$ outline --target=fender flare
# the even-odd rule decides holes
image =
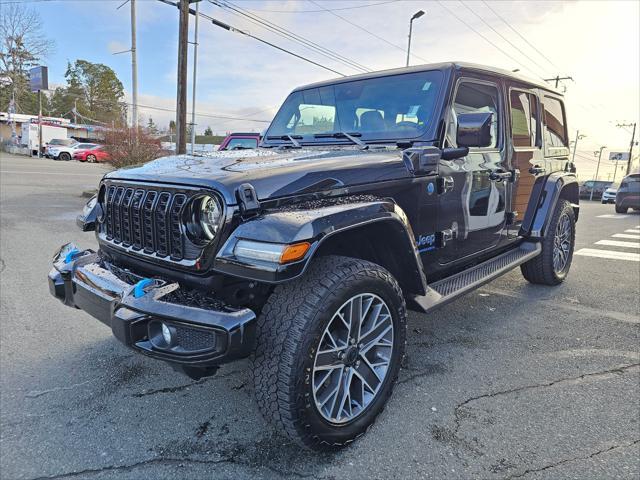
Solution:
[[[422,294],[426,291],[426,280],[412,229],[405,213],[396,203],[389,199],[360,201],[356,198],[353,202],[346,203],[343,196],[339,201],[317,201],[318,205],[285,207],[279,210],[269,211],[239,225],[231,234],[217,254],[213,266],[213,270],[225,274],[266,283],[276,284],[292,280],[303,274],[312,260],[329,240],[356,229],[375,225],[387,229],[400,244],[393,244],[393,250],[386,244],[388,256],[400,256],[403,276],[407,276],[406,281],[397,280],[408,287],[411,293]],[[236,242],[241,239],[270,243],[291,244],[305,241],[312,244],[303,260],[282,265],[253,263],[235,257],[233,252]],[[388,241],[388,238],[381,238],[376,241]]]
[[[579,211],[579,187],[577,179],[574,173],[570,172],[555,172],[535,184],[520,231],[520,235],[534,239],[539,239],[544,238],[547,232],[549,223],[557,204],[560,199],[565,199],[570,202],[574,210],[577,222]]]

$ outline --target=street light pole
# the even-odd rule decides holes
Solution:
[[[186,114],[187,92],[187,72],[188,38],[189,0],[179,0],[179,29],[178,52],[177,91],[176,126],[177,135],[176,150],[177,154],[186,154]]]
[[[575,141],[574,142],[574,148],[572,156],[572,160],[571,163],[574,164],[575,164],[575,156],[577,149],[578,140],[582,139],[586,137],[586,135],[581,135],[579,134],[579,130],[577,130],[576,133]]]
[[[130,15],[131,25],[131,51],[132,73],[132,125],[134,132],[134,137],[137,142],[138,130],[138,90],[137,67],[137,60],[136,21],[136,9],[135,0],[131,0],[130,3],[131,11]]]
[[[590,202],[593,198],[594,190],[595,186],[595,182],[598,180],[598,176],[602,152],[606,147],[607,146],[601,146],[599,150],[598,156],[598,160],[596,173],[594,181],[592,185],[590,196]]]
[[[413,21],[419,18],[425,14],[424,10],[420,10],[414,14],[411,18],[409,27],[408,44],[407,50],[406,65],[408,68],[410,61],[410,54],[412,35],[412,27]]]
[[[193,67],[192,90],[192,99],[191,132],[191,154],[194,154],[196,135],[195,127],[196,125],[195,120],[196,98],[196,80],[197,64],[198,42],[198,33],[199,11],[199,2],[196,2],[195,17],[194,40],[193,44],[194,46]]]

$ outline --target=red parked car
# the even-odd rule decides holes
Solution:
[[[92,148],[88,149],[78,150],[73,154],[73,158],[80,161],[84,162],[85,161],[91,163],[101,162],[110,160],[110,155],[104,150],[104,146],[100,145],[97,145]]]

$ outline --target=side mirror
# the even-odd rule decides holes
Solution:
[[[491,129],[493,114],[492,112],[483,112],[481,113],[466,113],[457,115],[457,127],[456,140],[458,147],[487,147],[492,145]]]
[[[409,148],[403,151],[403,161],[409,172],[416,176],[429,175],[433,175],[437,174],[439,160],[441,159],[441,150],[436,147],[430,146],[422,147]]]

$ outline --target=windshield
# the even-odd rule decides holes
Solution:
[[[359,134],[362,140],[384,140],[414,138],[422,135],[433,120],[433,113],[442,81],[442,73],[438,71],[427,71],[415,73],[396,75],[349,82],[297,91],[292,93],[285,101],[266,133],[267,140],[280,139],[285,140],[288,134],[305,142],[315,140],[318,135],[323,136],[339,133]]]

